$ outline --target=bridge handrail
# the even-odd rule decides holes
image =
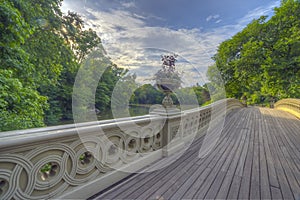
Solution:
[[[147,115],[138,117],[82,123],[74,125],[69,125],[4,132],[0,133],[0,199],[32,199],[75,198],[86,198],[95,194],[127,176],[126,170],[138,170],[172,152],[177,151],[180,146],[197,135],[205,134],[203,130],[210,124],[213,117],[243,106],[237,99],[224,99],[207,106],[189,110],[170,116]],[[133,127],[132,123],[138,124],[140,128]],[[112,170],[121,168],[125,170]]]
[[[300,119],[300,99],[290,98],[286,98],[288,99],[282,99],[275,103],[274,107],[277,109],[283,110],[288,112],[294,115],[298,118]]]

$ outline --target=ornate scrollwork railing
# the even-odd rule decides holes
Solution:
[[[297,99],[290,98],[286,99],[283,99],[275,103],[275,108],[278,109],[286,111],[294,115],[300,119],[300,99]]]
[[[192,135],[203,134],[203,130],[212,122],[213,115],[217,116],[222,114],[222,110],[226,112],[233,109],[242,107],[241,103],[233,99],[225,99],[207,106],[182,112],[178,115],[168,116],[153,116],[149,115],[140,117],[84,123],[73,125],[66,125],[0,133],[0,199],[37,199],[70,198],[86,198],[95,194],[130,174],[118,169],[123,169],[138,170],[163,157],[169,148],[179,143],[183,143],[190,139]],[[141,128],[132,127],[133,122]]]
[[[163,125],[160,118],[152,118],[152,124],[149,128],[149,117],[132,120],[140,125],[141,129],[130,129],[131,123],[125,123],[121,120],[115,123],[106,123],[97,125],[97,123],[80,124],[77,128],[69,125],[65,126],[53,127],[20,131],[13,131],[4,133],[0,142],[0,199],[46,199],[60,196],[65,191],[71,190],[75,187],[81,186],[89,182],[102,177],[119,166],[125,165],[139,159],[148,153],[161,149],[161,140],[160,131]],[[118,127],[119,123],[123,123],[122,128],[126,129],[127,135]],[[78,129],[80,129],[81,137],[78,136]]]

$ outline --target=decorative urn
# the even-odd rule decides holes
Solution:
[[[162,55],[162,69],[161,69],[155,74],[155,78],[157,88],[163,92],[166,95],[163,100],[162,105],[166,108],[174,107],[173,106],[173,99],[172,101],[171,95],[175,89],[178,89],[181,85],[181,78],[179,72],[175,70],[175,64],[177,55]]]

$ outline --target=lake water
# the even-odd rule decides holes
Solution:
[[[126,111],[118,110],[118,112],[117,116],[113,116],[113,115],[110,109],[110,111],[103,112],[98,115],[98,120],[103,120],[116,118],[129,117],[140,116],[149,114],[149,106],[130,106],[129,108],[129,112],[130,116],[128,116],[128,111]]]
[[[149,110],[152,105],[131,105],[130,107],[129,105],[129,110],[126,111],[118,110],[117,114],[115,115],[112,114],[111,110],[105,111],[100,113],[97,117],[99,121],[102,120],[112,119],[128,117],[140,116],[149,114]],[[198,106],[192,105],[182,105],[181,108],[182,110],[186,110],[191,109],[196,107]],[[58,125],[67,124],[71,124],[75,122],[72,120],[63,120],[65,121],[61,121]],[[180,108],[178,105],[177,107],[180,109]],[[128,113],[129,111],[129,115]]]

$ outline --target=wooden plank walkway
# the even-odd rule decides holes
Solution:
[[[265,108],[259,108],[252,107],[242,109],[233,114],[227,116],[225,125],[220,138],[214,149],[204,158],[199,158],[199,151],[203,138],[196,139],[184,155],[168,166],[162,169],[146,173],[139,173],[134,175],[108,190],[104,191],[93,197],[91,199],[179,199],[282,199],[300,199],[300,120],[283,111]],[[173,157],[156,162],[154,165],[158,166],[170,161]]]

